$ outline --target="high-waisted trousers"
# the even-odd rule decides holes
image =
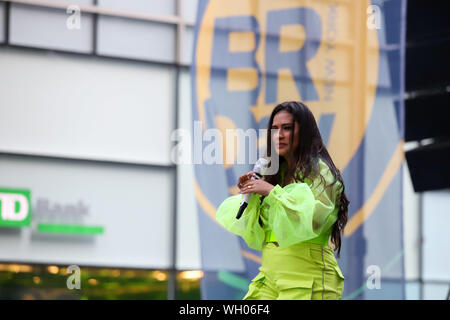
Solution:
[[[303,242],[284,248],[280,248],[274,243],[267,243],[262,250],[262,261],[259,274],[253,279],[249,286],[249,289],[243,300],[337,300],[342,298],[344,286],[344,277],[338,265],[332,249],[327,245]]]

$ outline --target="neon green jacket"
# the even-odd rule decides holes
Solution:
[[[297,182],[282,187],[277,184],[264,199],[260,204],[260,194],[252,194],[249,199],[248,206],[239,220],[235,218],[244,194],[233,195],[225,199],[218,208],[216,214],[216,220],[229,231],[242,237],[250,248],[261,250],[266,242],[277,242],[281,248],[301,242],[309,242],[328,245],[333,225],[337,219],[340,195],[342,184],[338,181],[331,187],[325,189],[319,175],[312,181],[306,177],[305,183]],[[333,175],[326,163],[319,158],[319,169],[321,174],[325,179],[327,185],[334,181]],[[286,170],[285,162],[281,167],[283,177]],[[262,226],[258,223],[261,217]]]

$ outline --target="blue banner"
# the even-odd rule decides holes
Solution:
[[[403,109],[406,0],[324,0],[320,1],[292,0],[200,0],[196,24],[193,63],[191,70],[192,92],[192,111],[194,122],[193,156],[195,171],[195,193],[198,207],[202,267],[204,274],[202,281],[202,298],[207,299],[241,299],[247,291],[250,280],[257,274],[261,261],[261,253],[247,247],[243,240],[225,230],[215,220],[215,211],[223,200],[238,191],[236,184],[239,176],[252,169],[252,149],[264,150],[265,146],[265,133],[259,129],[267,129],[268,117],[278,103],[290,100],[302,101],[311,109],[319,126],[323,140],[335,164],[341,171],[349,200],[349,219],[344,234],[339,264],[346,278],[343,299],[404,299],[404,279],[402,231],[402,167],[404,163],[404,113]],[[256,131],[254,148],[228,134],[239,131],[247,133],[250,141]]]

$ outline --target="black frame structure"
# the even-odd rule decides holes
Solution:
[[[418,249],[419,261],[418,269],[419,299],[424,299],[424,285],[429,284],[450,285],[447,281],[432,281],[424,279],[424,252],[423,248],[424,234],[424,208],[423,191],[429,191],[450,188],[450,128],[448,124],[450,96],[450,65],[448,61],[448,55],[450,48],[450,21],[447,16],[450,11],[450,2],[446,0],[437,0],[430,3],[420,0],[407,0],[407,21],[405,69],[405,141],[415,146],[406,152],[406,159],[414,190],[418,194],[419,210],[418,224],[419,228],[419,245]],[[446,298],[450,298],[450,287]]]

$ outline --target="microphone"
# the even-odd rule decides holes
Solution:
[[[254,176],[250,179],[253,180],[260,179],[262,176],[263,171],[267,168],[269,162],[266,158],[262,157],[256,161],[256,162],[254,166],[253,171],[256,175],[256,177]],[[251,193],[247,193],[246,195],[245,193],[241,202],[239,210],[236,216],[236,219],[240,219],[243,213],[248,205],[248,201],[250,197]]]

